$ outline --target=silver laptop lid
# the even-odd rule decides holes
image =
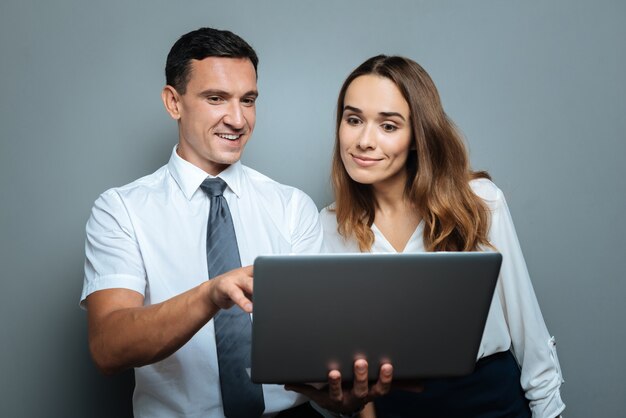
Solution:
[[[254,263],[254,296],[252,355],[252,381],[263,383],[326,382],[329,369],[338,368],[345,379],[353,380],[353,360],[363,356],[370,365],[370,378],[376,379],[381,361],[390,361],[394,367],[394,379],[426,378],[464,375],[472,373],[499,271],[502,257],[499,253],[459,252],[405,254],[344,254],[260,256]]]

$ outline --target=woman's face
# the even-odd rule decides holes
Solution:
[[[363,75],[353,80],[346,91],[342,118],[339,129],[339,142],[341,158],[350,178],[359,183],[380,186],[390,186],[398,182],[404,187],[406,176],[405,168],[411,145],[411,129],[409,117],[410,112],[408,104],[395,84],[389,79],[373,75]]]

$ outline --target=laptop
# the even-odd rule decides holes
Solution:
[[[474,369],[476,358],[500,269],[502,255],[496,252],[440,252],[405,254],[335,254],[258,256],[254,264],[254,282],[251,369],[251,378],[255,383],[280,383],[326,382],[329,369],[339,369],[345,382],[353,380],[353,363],[358,357],[368,360],[370,379],[377,380],[380,363],[388,361],[394,365],[394,380],[460,376],[470,374]]]

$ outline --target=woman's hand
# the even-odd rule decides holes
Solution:
[[[338,370],[331,370],[328,375],[328,385],[320,389],[307,384],[291,384],[285,385],[286,389],[300,393],[306,396],[323,408],[337,413],[346,414],[354,413],[362,410],[364,406],[375,398],[387,394],[390,390],[393,377],[393,368],[391,364],[387,363],[381,365],[377,382],[371,386],[369,385],[368,372],[368,364],[366,360],[362,359],[357,359],[354,364],[354,380],[351,386],[342,383],[341,374]]]

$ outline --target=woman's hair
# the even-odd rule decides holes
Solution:
[[[355,236],[361,251],[369,251],[374,241],[374,235],[371,229],[375,215],[376,203],[370,185],[358,183],[351,179],[342,162],[339,141],[339,131],[343,116],[345,94],[351,82],[359,76],[373,75],[389,79],[396,85],[409,105],[412,145],[406,165],[407,175],[405,195],[411,201],[424,222],[424,244],[427,251],[474,251],[484,246],[491,247],[487,237],[490,219],[487,206],[471,189],[469,181],[476,178],[490,178],[486,172],[475,172],[470,169],[468,154],[461,136],[453,123],[444,112],[437,90],[431,78],[419,64],[404,57],[378,55],[367,60],[352,72],[344,82],[338,97],[335,146],[332,167],[332,180],[336,202],[334,207],[338,224],[338,232],[345,237]]]

